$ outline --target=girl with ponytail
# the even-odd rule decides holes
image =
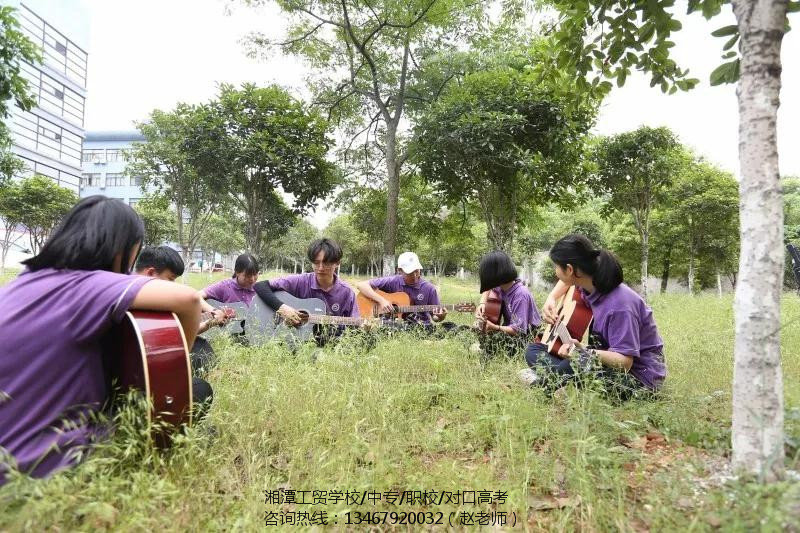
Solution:
[[[557,317],[557,302],[567,291],[570,286],[575,286],[591,309],[593,314],[591,337],[597,339],[598,345],[590,351],[593,360],[579,366],[594,368],[597,376],[610,384],[620,396],[627,397],[636,389],[658,390],[667,376],[663,353],[663,342],[658,332],[651,310],[639,295],[623,282],[623,271],[618,259],[609,251],[596,249],[590,240],[582,235],[573,234],[563,237],[554,244],[549,253],[559,280],[543,306],[543,320],[552,324]],[[557,355],[550,354],[543,343],[531,343],[526,352],[526,360],[530,368],[520,372],[520,379],[531,384],[544,381],[545,376],[555,377],[555,383],[560,386],[576,375],[571,359],[571,344],[562,346]],[[580,346],[580,342],[574,338],[572,343]]]

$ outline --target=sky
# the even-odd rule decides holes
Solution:
[[[300,94],[304,91],[304,75],[308,72],[297,59],[277,55],[256,59],[247,58],[241,39],[251,31],[260,31],[274,38],[282,37],[286,22],[272,5],[256,9],[228,0],[78,0],[89,17],[88,43],[89,61],[85,123],[86,131],[134,129],[134,121],[141,121],[154,109],[170,110],[178,102],[197,103],[213,98],[220,82],[239,84],[246,82],[261,84],[278,83]],[[698,15],[681,18],[685,26],[675,38],[674,59],[702,82],[693,91],[668,96],[650,86],[645,75],[631,75],[623,88],[615,89],[602,105],[594,133],[607,135],[632,130],[642,125],[667,126],[677,133],[681,141],[709,160],[734,174],[738,174],[738,114],[735,86],[709,87],[708,75],[720,63],[721,47],[726,39],[710,37],[712,30],[736,22],[729,11],[709,22]],[[782,49],[783,71],[778,127],[781,174],[800,175],[800,31],[795,30],[785,36]],[[323,227],[333,214],[321,209],[308,218],[317,226]]]

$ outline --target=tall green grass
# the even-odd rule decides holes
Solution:
[[[669,374],[665,390],[655,401],[610,402],[599,389],[571,389],[552,398],[539,390],[523,388],[515,376],[524,363],[519,360],[494,360],[485,365],[467,348],[473,339],[466,336],[436,341],[405,334],[384,338],[370,351],[356,334],[320,354],[310,345],[293,354],[277,343],[248,349],[221,337],[214,341],[220,362],[208,375],[216,396],[207,421],[190,430],[168,454],[152,449],[135,422],[122,420],[117,435],[76,468],[44,481],[19,478],[0,490],[0,530],[252,530],[264,527],[265,511],[326,511],[338,529],[349,529],[344,512],[391,511],[503,511],[516,514],[517,528],[602,531],[781,530],[800,520],[796,513],[800,492],[790,481],[767,487],[742,480],[722,485],[715,481],[725,472],[730,443],[733,318],[731,297],[656,295],[651,303],[666,346]],[[401,491],[410,490],[506,492],[506,501],[495,505],[394,506],[387,504],[265,505],[264,489]],[[800,328],[800,302],[795,295],[785,295],[782,340],[788,440],[800,440]],[[477,299],[475,283],[442,279],[442,299],[447,302]],[[797,448],[787,446],[787,465],[796,470],[800,464]],[[210,276],[190,274],[186,282],[198,288],[208,283]]]

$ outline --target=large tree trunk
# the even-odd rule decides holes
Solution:
[[[784,476],[783,388],[780,358],[780,301],[783,273],[783,210],[779,176],[776,125],[781,79],[780,52],[786,18],[787,0],[732,0],[741,36],[740,44],[742,56],[738,89],[739,117],[740,199],[740,229],[741,247],[738,284],[735,299],[735,328],[732,442],[734,467],[753,474],[768,483]]]
[[[386,144],[385,150],[387,170],[387,205],[386,224],[384,230],[384,235],[382,265],[382,272],[384,276],[395,274],[395,256],[398,210],[400,170],[397,157],[396,145],[397,121],[393,120],[387,124],[387,131],[385,136]]]
[[[688,282],[689,294],[692,295],[694,294],[695,277],[695,268],[694,247],[690,245],[689,255],[688,278]]]

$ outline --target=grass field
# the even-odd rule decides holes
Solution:
[[[431,341],[404,334],[381,341],[367,353],[358,338],[349,338],[314,362],[311,347],[293,355],[279,344],[247,349],[220,337],[214,341],[220,363],[208,375],[216,394],[207,422],[193,429],[168,453],[154,452],[134,424],[123,420],[115,437],[75,469],[45,481],[18,479],[0,490],[0,530],[252,530],[264,528],[266,517],[321,517],[324,510],[332,528],[419,529],[419,525],[388,525],[404,512],[442,513],[444,529],[452,516],[469,522],[509,520],[504,529],[619,531],[792,531],[800,522],[800,483],[787,481],[767,487],[743,480],[722,483],[729,475],[733,324],[732,297],[656,295],[651,303],[666,346],[669,375],[663,394],[655,401],[609,402],[598,390],[570,388],[566,394],[550,398],[538,390],[523,388],[515,377],[522,360],[495,360],[484,366],[467,348],[469,338]],[[786,400],[787,466],[800,468],[800,327],[800,299],[787,293],[783,303],[783,366]],[[473,283],[442,279],[443,301],[475,300],[478,291]],[[435,491],[434,504],[387,502],[386,496],[407,491]],[[296,489],[296,498],[319,504],[265,503],[265,490]],[[386,524],[347,525],[369,513],[386,511]],[[437,499],[444,492],[475,491],[475,503],[453,503],[453,495]],[[202,288],[210,276],[191,274],[187,283]],[[311,529],[308,524],[285,529]]]

